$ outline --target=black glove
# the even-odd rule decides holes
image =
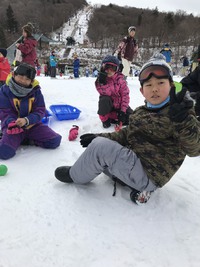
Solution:
[[[103,68],[102,67],[98,75],[98,82],[101,84],[105,85],[107,81],[107,74]]]
[[[122,61],[121,54],[122,53],[118,53],[117,57],[119,61]]]
[[[121,111],[118,113],[118,120],[120,124],[120,122],[125,123],[126,122],[127,116],[125,112]]]
[[[171,121],[177,122],[180,123],[185,120],[188,115],[189,115],[188,111],[193,107],[193,101],[191,100],[184,99],[185,93],[186,95],[187,88],[183,87],[181,91],[177,94],[175,92],[175,87],[173,86],[170,91],[170,107],[169,114]]]
[[[122,72],[124,67],[122,63],[120,63],[119,66],[118,71],[121,72]]]
[[[80,136],[80,145],[81,143],[82,147],[86,147],[91,143],[93,139],[97,137],[97,135],[95,134],[84,134]]]

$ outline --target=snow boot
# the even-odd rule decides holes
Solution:
[[[151,192],[147,191],[143,191],[141,192],[135,189],[134,188],[130,194],[130,197],[131,199],[134,203],[139,205],[144,204],[150,199]]]
[[[70,176],[69,171],[71,167],[67,166],[60,166],[62,167],[58,167],[55,171],[55,177],[60,181],[66,183],[73,183],[73,181],[71,177]]]

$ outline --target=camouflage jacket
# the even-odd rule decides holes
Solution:
[[[129,126],[122,128],[119,132],[107,133],[101,133],[100,136],[106,137],[119,143],[133,150],[137,155],[139,157],[148,177],[159,187],[161,187],[167,183],[180,167],[187,155],[193,157],[200,155],[200,123],[196,118],[192,109],[187,119],[180,123],[171,122],[169,116],[169,104],[160,109],[156,110],[148,109],[144,106],[138,107],[130,117],[129,120]]]

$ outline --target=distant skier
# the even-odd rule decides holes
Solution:
[[[74,78],[79,78],[79,74],[80,60],[79,61],[78,56],[75,52],[74,56],[73,67]]]
[[[166,44],[165,44],[163,48],[163,49],[159,52],[165,56],[166,60],[167,63],[171,63],[172,57],[172,49],[171,51],[170,47],[168,43]]]

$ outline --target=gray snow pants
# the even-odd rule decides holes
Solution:
[[[102,172],[111,177],[113,175],[131,187],[136,189],[140,191],[146,190],[147,191],[153,191],[157,188],[153,183],[147,176],[141,164],[140,160],[133,151],[123,146],[118,143],[107,138],[101,137],[97,137],[91,142],[87,148],[70,169],[70,175],[74,182],[78,184],[85,184],[91,181]]]

